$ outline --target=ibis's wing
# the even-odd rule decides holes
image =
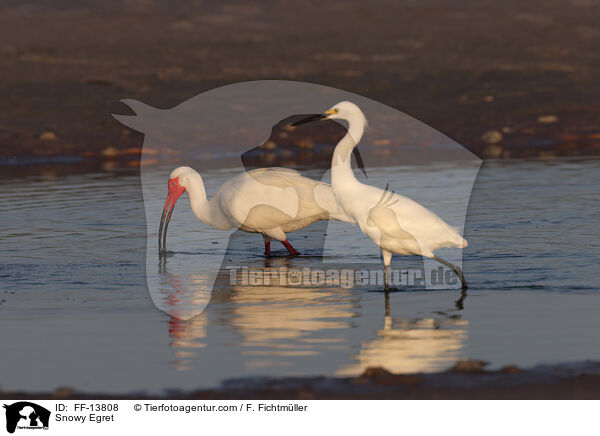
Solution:
[[[248,176],[253,178],[262,184],[273,187],[278,187],[282,189],[293,188],[296,192],[293,205],[289,205],[281,210],[295,207],[299,209],[299,213],[304,216],[319,215],[324,211],[328,213],[331,219],[354,223],[354,219],[348,216],[340,205],[336,200],[331,185],[302,176],[299,172],[285,168],[265,168],[263,169],[258,169],[248,172]],[[290,199],[285,195],[281,195],[284,204]]]
[[[330,218],[350,222],[355,222],[347,216],[335,199],[331,186],[326,184],[303,176],[296,171],[282,168],[264,168],[250,171],[239,176],[223,185],[220,191],[220,198],[222,209],[237,222],[251,228],[267,228],[276,227],[295,220],[309,219],[327,214]]]
[[[217,195],[221,203],[221,209],[226,212],[232,219],[242,225],[254,228],[266,228],[275,227],[297,216],[299,205],[299,200],[297,192],[292,186],[278,182],[274,183],[268,183],[247,173],[223,185]]]
[[[356,222],[352,217],[348,216],[336,199],[331,186],[325,183],[319,182],[314,189],[314,199],[318,206],[324,210],[327,211],[331,219],[352,223]]]

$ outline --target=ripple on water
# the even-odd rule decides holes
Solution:
[[[228,285],[226,269],[206,311],[188,320],[174,319],[154,308],[146,287],[146,221],[139,176],[130,174],[94,174],[70,176],[51,181],[32,178],[0,182],[0,254],[0,340],[7,345],[1,364],[2,372],[15,375],[14,380],[28,380],[31,374],[45,373],[46,382],[33,378],[30,386],[12,386],[26,389],[55,387],[52,383],[84,389],[119,391],[214,385],[225,379],[247,375],[356,375],[369,366],[383,366],[395,372],[436,371],[449,367],[460,357],[482,358],[498,365],[511,363],[520,365],[600,358],[597,314],[600,219],[596,201],[600,177],[597,160],[558,160],[550,162],[518,161],[487,162],[482,168],[471,196],[465,231],[470,246],[464,252],[464,269],[471,288],[466,294],[449,290],[392,292],[386,297],[376,285],[362,288]],[[305,256],[289,259],[280,247],[273,246],[275,256],[265,264],[260,237],[244,234],[228,253],[227,263],[262,268],[381,268],[377,250],[368,251],[355,227],[343,225],[294,233],[291,238]],[[436,177],[427,180],[425,193],[420,192],[416,168],[382,168],[370,174],[369,183],[384,186],[393,173],[396,192],[421,195],[445,219],[452,203],[450,181],[460,176],[460,167],[449,166],[435,170]],[[171,250],[166,262],[172,264],[184,259],[197,274],[203,266],[195,260],[212,255],[218,246],[200,223],[192,234],[181,233],[188,218],[187,200],[181,200],[169,232]],[[216,170],[206,175],[209,194],[231,175],[230,170]],[[398,268],[421,268],[420,259],[396,256],[392,263]],[[309,242],[325,233],[334,250],[323,252]],[[196,238],[194,249],[177,251],[178,238]],[[94,379],[71,369],[75,365],[95,374]],[[457,217],[448,217],[457,227],[463,225]],[[9,390],[11,381],[2,380],[2,387]],[[180,298],[176,291],[164,298]],[[441,189],[441,199],[430,197]],[[159,179],[156,189],[165,190]],[[43,346],[43,356],[34,351]]]

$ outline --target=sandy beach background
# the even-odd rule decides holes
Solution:
[[[131,97],[160,108],[170,108],[206,90],[236,82],[261,79],[282,79],[312,82],[352,91],[389,105],[428,124],[483,157],[551,157],[559,155],[587,155],[600,153],[600,56],[599,3],[593,0],[475,1],[380,1],[366,3],[354,0],[322,2],[267,1],[251,5],[246,2],[182,1],[175,4],[160,0],[80,1],[58,0],[53,2],[6,0],[0,8],[0,162],[61,161],[84,158],[87,163],[114,159],[135,166],[142,142],[141,136],[123,127],[107,114],[128,111],[118,100]],[[388,148],[398,146],[392,137]]]

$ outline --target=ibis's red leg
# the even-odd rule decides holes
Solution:
[[[270,240],[266,240],[265,238],[264,242],[265,248],[265,253],[264,251],[265,256],[269,256],[271,255],[270,248]]]
[[[290,254],[295,255],[299,255],[300,253],[286,240],[282,241],[282,243],[286,248],[289,252]]]

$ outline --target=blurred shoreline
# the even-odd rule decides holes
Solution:
[[[315,377],[250,377],[226,380],[218,388],[183,391],[170,389],[162,394],[148,394],[143,392],[127,394],[94,393],[77,391],[67,387],[58,388],[53,392],[5,392],[0,390],[0,399],[22,400],[31,399],[73,400],[78,399],[156,399],[187,400],[212,399],[310,400],[319,399],[478,399],[512,400],[519,399],[597,399],[600,386],[600,363],[589,361],[558,365],[540,365],[526,370],[512,365],[493,371],[485,370],[486,362],[477,360],[462,360],[447,371],[434,373],[394,374],[381,367],[367,368],[361,376],[345,378],[319,376]]]
[[[466,0],[458,3],[441,0],[392,2],[380,0],[366,5],[356,0],[341,2],[308,2],[301,9],[288,2],[267,1],[253,6],[238,0],[226,3],[186,0],[175,5],[159,0],[53,2],[51,6],[40,0],[24,3],[10,0],[0,6],[0,94],[0,156],[3,166],[29,158],[64,158],[79,166],[78,159],[136,166],[144,136],[120,125],[110,114],[127,112],[119,100],[130,97],[160,108],[170,108],[210,89],[243,81],[269,79],[305,81],[343,89],[380,101],[412,116],[455,140],[482,158],[581,156],[600,155],[600,59],[597,48],[600,40],[596,17],[600,14],[600,2],[588,0],[485,1]],[[394,138],[390,138],[389,151],[394,153]]]

